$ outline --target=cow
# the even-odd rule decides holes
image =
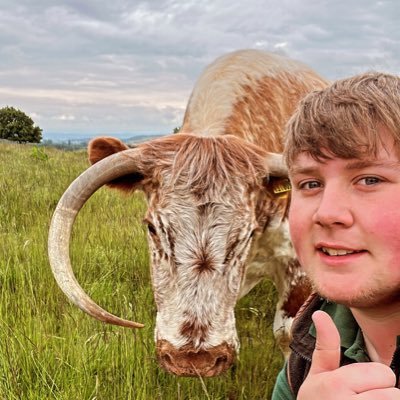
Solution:
[[[89,160],[93,165],[72,183],[60,200],[53,217],[49,234],[49,256],[53,272],[60,287],[74,304],[101,321],[129,327],[140,327],[144,325],[113,316],[91,300],[76,281],[68,256],[70,236],[75,217],[83,205],[98,188],[105,185],[127,192],[143,190],[149,206],[144,220],[147,225],[149,249],[151,257],[151,278],[157,310],[155,336],[157,356],[161,366],[171,373],[181,376],[215,376],[227,370],[232,364],[240,346],[236,331],[234,309],[237,300],[246,294],[264,277],[271,279],[276,286],[278,297],[273,328],[275,336],[286,357],[288,353],[291,320],[310,292],[310,286],[296,259],[289,237],[287,215],[290,198],[286,167],[282,160],[284,127],[298,103],[308,92],[324,88],[329,83],[304,64],[281,55],[255,50],[241,50],[219,57],[203,71],[191,94],[179,133],[147,141],[131,148],[114,137],[93,138],[88,147]]]

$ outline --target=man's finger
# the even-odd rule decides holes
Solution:
[[[341,371],[345,377],[351,377],[351,388],[354,393],[369,393],[376,390],[378,391],[393,388],[397,390],[397,399],[400,399],[400,390],[395,388],[396,377],[393,371],[386,365],[376,362],[365,362],[363,363],[355,363],[341,367]],[[380,398],[378,395],[376,398]]]
[[[355,398],[353,399],[362,400],[375,400],[379,398],[381,399],[385,399],[390,400],[390,399],[397,400],[400,398],[400,390],[397,388],[392,387],[392,388],[381,389],[373,390],[359,394],[353,397]]]
[[[322,311],[315,311],[312,317],[317,333],[315,349],[313,353],[311,369],[310,370],[310,374],[316,374],[329,371],[332,371],[340,367],[340,335],[334,323],[329,315]]]

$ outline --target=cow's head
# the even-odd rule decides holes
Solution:
[[[89,158],[93,165],[74,182],[61,199],[53,218],[49,242],[51,264],[58,283],[74,303],[93,316],[103,321],[128,326],[139,326],[111,315],[91,301],[76,282],[68,259],[69,235],[76,214],[91,194],[104,184],[126,191],[140,189],[145,193],[148,203],[146,221],[151,257],[151,275],[157,309],[156,332],[157,354],[161,365],[170,372],[185,376],[214,376],[224,371],[232,364],[238,345],[235,323],[234,310],[245,271],[246,262],[253,242],[267,227],[270,221],[282,213],[282,202],[271,191],[271,183],[275,178],[284,176],[286,172],[279,155],[267,153],[255,146],[231,136],[223,136],[213,138],[179,134],[151,141],[130,149],[118,140],[111,138],[98,138],[89,143]]]

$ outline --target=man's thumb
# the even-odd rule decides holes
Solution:
[[[310,371],[310,374],[317,374],[323,372],[332,371],[340,367],[340,335],[334,323],[329,315],[322,311],[315,311],[312,317],[316,330],[317,335],[316,338],[316,344],[312,359],[312,363]]]

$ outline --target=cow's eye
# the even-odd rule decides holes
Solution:
[[[147,224],[149,233],[153,236],[156,236],[157,234],[156,229],[154,225],[152,223],[148,222]]]
[[[152,222],[151,222],[146,218],[142,221],[147,225],[148,231],[152,236],[156,236],[157,234],[156,229]]]

